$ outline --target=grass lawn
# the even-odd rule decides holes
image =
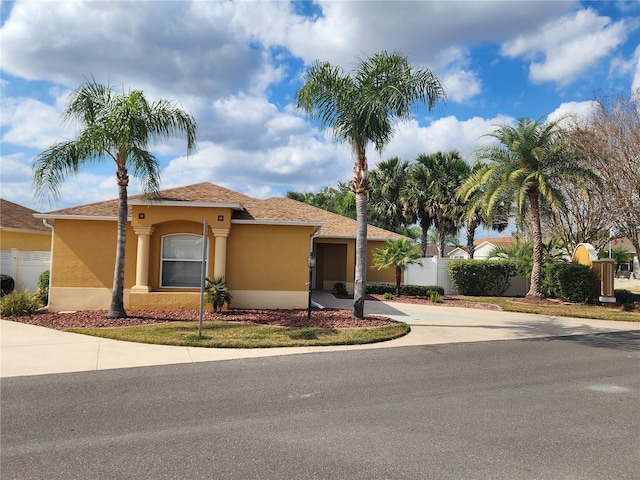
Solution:
[[[465,297],[465,300],[482,303],[489,303],[497,305],[504,311],[539,314],[550,316],[570,317],[617,321],[640,322],[640,312],[635,311],[623,311],[617,307],[577,304],[559,304],[551,306],[526,303],[519,303],[511,297]]]
[[[299,328],[234,323],[228,322],[203,322],[203,337],[198,337],[198,322],[180,322],[120,328],[74,328],[66,331],[117,340],[164,345],[224,348],[256,348],[343,345],[365,344],[386,341],[406,335],[410,330],[409,324],[404,323],[368,328],[347,328],[343,329],[321,328]]]

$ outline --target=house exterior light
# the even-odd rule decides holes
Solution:
[[[312,271],[316,264],[316,259],[315,255],[312,251],[307,258],[307,265],[309,269],[308,288],[308,297],[307,314],[307,318],[310,319],[311,317],[312,290]]]

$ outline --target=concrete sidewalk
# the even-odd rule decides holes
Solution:
[[[367,301],[365,307],[366,314],[386,316],[410,324],[411,332],[404,337],[384,343],[355,346],[274,348],[270,349],[220,349],[162,346],[124,342],[70,333],[0,319],[0,377],[8,377],[185,363],[345,350],[371,349],[435,344],[533,338],[601,333],[606,332],[640,330],[640,324],[634,323],[553,317],[486,310]],[[329,308],[351,308],[351,300],[340,300],[325,292],[315,292],[314,301]]]

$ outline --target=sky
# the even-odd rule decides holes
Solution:
[[[193,115],[198,125],[197,152],[187,157],[185,140],[170,140],[150,148],[161,164],[161,189],[208,181],[259,199],[285,195],[287,191],[312,192],[350,180],[355,156],[347,144],[340,144],[295,108],[294,99],[306,69],[316,60],[325,60],[352,72],[358,60],[382,50],[405,53],[413,65],[429,68],[443,83],[447,99],[430,110],[417,108],[413,119],[397,123],[395,136],[381,154],[368,148],[369,167],[394,156],[411,161],[423,154],[456,149],[472,162],[472,152],[497,126],[514,123],[518,117],[553,118],[566,114],[585,114],[597,95],[628,95],[640,86],[640,2],[522,1],[175,1],[1,1],[0,33],[1,99],[0,141],[0,197],[42,212],[118,197],[114,163],[109,159],[88,166],[64,182],[58,198],[43,202],[34,200],[31,165],[34,157],[52,144],[75,136],[60,120],[70,93],[89,77],[118,91],[141,90],[149,100],[174,100]],[[129,193],[140,193],[138,182],[132,177]]]

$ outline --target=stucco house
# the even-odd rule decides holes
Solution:
[[[37,288],[38,278],[41,272],[49,269],[52,232],[41,220],[33,216],[39,212],[4,199],[0,199],[0,273],[10,275],[16,283],[16,290],[28,289],[34,293]]]
[[[223,275],[233,298],[232,306],[242,308],[303,308],[307,306],[309,270],[306,259],[313,251],[317,266],[312,271],[314,288],[330,290],[336,282],[343,282],[351,292],[354,284],[356,221],[288,198],[256,199],[210,183],[202,183],[160,191],[159,198],[149,201],[139,195],[130,197],[125,260],[125,309],[168,309],[197,308],[199,304],[199,287],[203,247],[202,242],[204,221],[207,220],[207,277]],[[53,224],[53,240],[50,297],[50,308],[55,311],[74,309],[107,309],[110,303],[115,257],[118,200],[110,200],[35,215]],[[394,283],[393,269],[379,271],[371,267],[373,252],[387,241],[403,237],[395,233],[369,225],[367,249],[368,263],[367,280]]]

